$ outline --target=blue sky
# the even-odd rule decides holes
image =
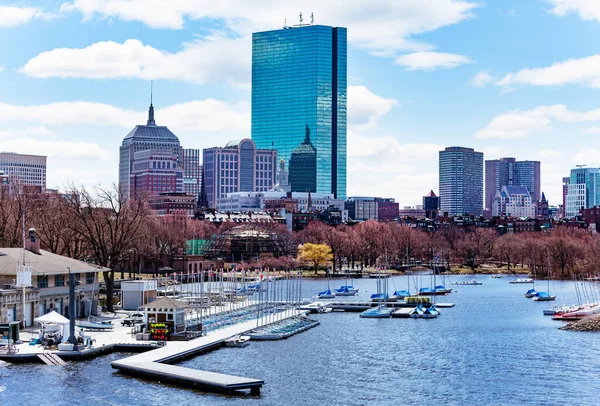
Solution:
[[[599,167],[600,109],[597,102],[600,83],[600,0],[369,0],[346,0],[342,9],[331,2],[308,0],[301,3],[275,0],[214,2],[195,0],[126,0],[0,1],[0,150],[48,155],[48,186],[108,184],[117,180],[118,148],[122,139],[134,125],[144,123],[149,100],[149,81],[154,79],[156,120],[176,133],[185,147],[200,148],[221,145],[232,139],[250,136],[250,95],[251,33],[297,22],[299,12],[315,14],[315,23],[348,27],[348,63],[348,195],[394,196],[402,206],[419,204],[429,189],[438,190],[437,152],[447,145],[471,146],[485,153],[485,160],[506,156],[542,161],[542,188],[553,205],[561,202],[561,180],[576,163]]]

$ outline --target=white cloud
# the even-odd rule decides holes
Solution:
[[[489,74],[487,70],[481,70],[471,79],[471,83],[473,86],[480,87],[484,87],[488,84],[493,80],[493,77]]]
[[[28,7],[6,6],[0,5],[0,28],[9,28],[24,24],[36,18],[47,18],[48,15],[44,13],[40,8]]]
[[[29,61],[20,71],[35,77],[132,78],[181,80],[199,83],[226,81],[235,85],[248,86],[250,79],[251,32],[281,28],[284,17],[292,24],[299,12],[297,4],[275,0],[265,0],[260,8],[245,0],[233,0],[229,2],[206,2],[200,5],[192,0],[75,0],[62,5],[61,12],[80,12],[85,21],[97,17],[105,19],[117,18],[126,21],[137,21],[153,28],[182,29],[187,20],[205,20],[221,31],[214,31],[191,43],[185,44],[179,52],[169,52],[154,48],[135,39],[130,39],[121,44],[109,41],[96,43],[81,49],[56,49],[41,53]],[[470,19],[478,4],[469,0],[405,0],[401,1],[373,0],[367,4],[362,0],[347,0],[342,6],[335,2],[308,0],[303,3],[303,9],[314,11],[315,23],[335,23],[348,28],[348,41],[355,46],[365,49],[375,55],[392,58],[396,57],[399,51],[431,51],[434,46],[414,39],[418,35]],[[413,69],[430,69],[441,66],[450,67],[469,62],[468,58],[459,55],[426,53],[401,56],[399,61],[409,60]],[[304,21],[309,22],[309,16],[305,12]]]
[[[431,189],[437,189],[438,176],[437,171],[437,164],[431,166],[431,162],[437,162],[439,152],[444,146],[431,143],[403,143],[394,136],[367,137],[353,132],[348,132],[348,179],[352,179],[348,186],[348,195],[364,195],[390,197],[396,197],[401,206],[420,204],[422,197]],[[402,192],[402,196],[394,196],[400,188]]]
[[[348,126],[359,126],[363,129],[376,127],[377,120],[388,113],[393,107],[399,105],[398,101],[390,98],[386,98],[376,95],[364,86],[348,86]]]
[[[593,0],[545,0],[555,6],[549,12],[559,16],[564,16],[570,13],[578,13],[579,17],[584,20],[595,20],[600,22],[600,2]]]
[[[473,16],[472,12],[479,5],[475,2],[464,0],[407,0],[390,2],[386,0],[371,0],[368,4],[361,0],[347,0],[342,3],[316,0],[305,0],[300,10],[297,3],[274,0],[264,0],[259,8],[252,2],[241,0],[204,2],[200,4],[192,0],[171,0],[167,2],[160,0],[75,0],[62,6],[61,11],[79,11],[87,20],[98,16],[102,18],[118,18],[124,21],[139,21],[152,28],[182,29],[186,19],[193,20],[207,19],[222,23],[225,28],[241,36],[257,31],[280,28],[285,17],[290,25],[295,24],[298,18],[298,13],[304,9],[304,23],[310,22],[309,12],[314,12],[315,24],[329,24],[334,23],[349,27],[349,40],[353,43],[373,51],[396,50],[401,49],[422,50],[429,46],[412,40],[412,36],[432,31],[442,27],[459,23]]]
[[[0,67],[0,72],[4,71],[4,68],[1,64]]]
[[[434,52],[416,52],[414,53],[402,55],[396,58],[394,63],[398,65],[404,66],[409,70],[432,70],[438,68],[453,68],[463,64],[474,63],[471,59],[463,55]]]
[[[518,110],[511,111],[494,117],[486,127],[475,134],[475,138],[489,138],[506,139],[521,138],[529,136],[532,132],[548,132],[552,130],[552,120],[567,123],[571,123],[593,121],[600,121],[600,109],[592,110],[585,112],[578,112],[568,109],[563,103],[549,106],[541,106],[534,109],[522,111]]]
[[[574,159],[576,163],[582,165],[586,165],[594,167],[598,167],[600,160],[600,149],[596,148],[586,148],[575,154]]]
[[[172,53],[154,48],[135,39],[128,39],[122,44],[111,41],[98,42],[84,48],[75,49],[59,48],[41,53],[28,61],[19,71],[28,75],[39,78],[59,77],[64,78],[73,77],[99,79],[110,78],[130,78],[179,80],[200,83],[225,81],[235,85],[242,85],[249,82],[251,54],[250,43],[244,39],[232,39],[219,36],[208,36],[194,42],[185,44],[182,50]]]
[[[42,105],[23,106],[4,103],[0,103],[0,122],[24,121],[29,122],[34,121],[49,125],[77,124],[96,125],[104,126],[108,125],[125,127],[129,128],[146,122],[147,112],[119,108],[108,104],[79,101],[73,102],[58,102]],[[248,103],[228,103],[212,99],[205,99],[176,104],[155,111],[156,124],[169,123],[169,128],[178,129],[209,131],[224,129],[249,129],[250,123],[250,109]]]
[[[31,127],[19,129],[8,130],[4,130],[0,131],[0,139],[5,138],[17,137],[28,136],[35,136],[54,137],[54,133],[50,130],[44,126],[37,126],[35,127]]]
[[[516,85],[551,86],[555,86],[569,84],[579,84],[591,87],[600,87],[600,55],[594,55],[589,57],[568,59],[566,61],[555,63],[547,67],[524,69],[514,73],[507,74],[495,84],[499,86],[509,87]]]
[[[582,132],[586,134],[600,134],[600,127],[598,126],[591,126],[593,127],[589,127],[583,130]]]
[[[56,161],[68,160],[79,161],[98,161],[96,160],[106,161],[111,159],[111,154],[94,143],[84,142],[74,142],[62,140],[39,140],[28,138],[12,138],[6,140],[0,141],[0,150],[27,154],[44,155]]]

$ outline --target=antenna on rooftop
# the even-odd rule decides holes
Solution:
[[[578,168],[582,168],[588,165],[584,164],[580,164],[578,165],[574,165]]]
[[[287,28],[287,18],[285,18],[284,21],[284,29]]]
[[[151,106],[153,102],[153,80],[151,80]]]
[[[300,12],[299,17],[299,21],[301,26],[303,22],[303,16],[302,12]]]
[[[314,22],[314,14],[315,13],[311,12],[311,26]]]

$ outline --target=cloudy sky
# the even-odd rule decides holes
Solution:
[[[156,122],[173,130],[186,148],[205,148],[250,135],[251,33],[297,23],[299,11],[307,17],[313,12],[317,24],[348,27],[348,195],[374,195],[395,197],[401,206],[420,204],[421,196],[438,187],[437,152],[447,145],[470,146],[485,153],[485,160],[506,156],[542,161],[542,187],[553,205],[561,201],[561,180],[575,164],[600,165],[600,41],[600,0],[371,0],[319,1],[255,0],[78,0],[56,1],[0,0],[0,150],[48,155],[48,186],[108,184],[117,180],[118,146],[134,124],[144,124],[149,100],[149,81],[154,79]]]

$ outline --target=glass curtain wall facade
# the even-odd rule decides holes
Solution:
[[[483,153],[475,151],[471,148],[455,147],[449,147],[439,153],[439,175],[440,207],[441,212],[446,212],[450,215],[461,215],[466,214],[481,215],[483,207]]]
[[[346,29],[319,25],[305,25],[253,34],[252,75],[252,139],[260,149],[276,149],[280,157],[289,164],[292,152],[303,142],[305,126],[310,127],[312,144],[317,151],[317,193],[332,193],[342,200],[346,195],[346,117],[347,83]]]
[[[572,170],[567,188],[566,203],[566,217],[572,218],[579,214],[581,208],[591,208],[600,204],[600,169],[596,168],[578,168]]]

